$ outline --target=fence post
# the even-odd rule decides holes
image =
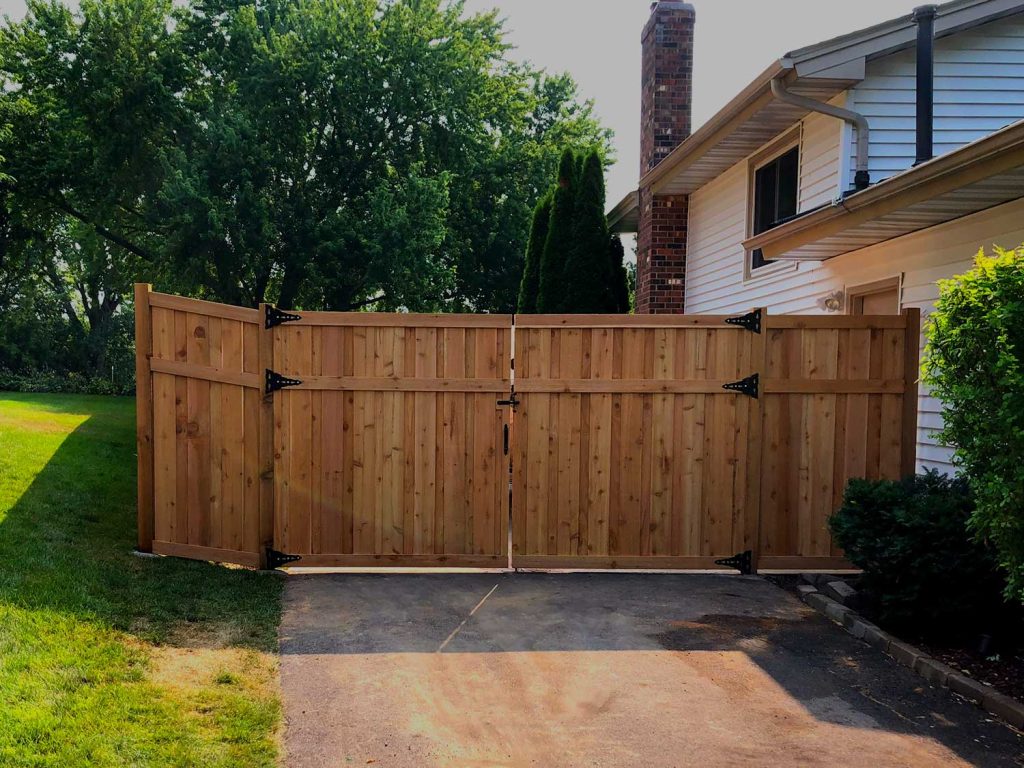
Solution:
[[[763,412],[762,403],[766,364],[767,308],[761,307],[761,332],[751,334],[751,370],[747,373],[757,373],[759,377],[761,392],[758,398],[748,400],[749,406],[746,485],[745,545],[752,551],[751,566],[756,574],[760,550],[761,493],[763,442]]]
[[[274,442],[274,406],[272,393],[267,393],[263,379],[265,371],[274,369],[274,329],[266,327],[266,320],[269,304],[261,303],[259,307],[259,318],[258,371],[261,378],[261,399],[259,413],[259,475],[260,479],[259,494],[259,556],[261,569],[266,567],[267,548],[274,544],[275,515]]]
[[[921,321],[919,308],[906,308],[901,311],[905,321],[904,358],[904,388],[902,406],[901,445],[901,476],[908,476],[916,473],[916,451],[918,416],[918,383],[920,368],[920,343]]]
[[[153,345],[152,334],[152,317],[150,303],[151,284],[135,283],[134,290],[136,364],[137,470],[137,546],[140,551],[151,553],[155,526],[154,488],[153,403],[153,393],[151,363]]]

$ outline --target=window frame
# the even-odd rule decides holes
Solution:
[[[754,233],[754,221],[756,201],[756,175],[759,170],[795,148],[798,152],[797,165],[797,209],[799,213],[800,193],[800,170],[802,166],[802,122],[772,142],[748,159],[747,176],[746,225],[746,238],[752,237]],[[798,261],[779,261],[769,262],[757,268],[753,268],[753,251],[744,250],[744,282],[798,269]]]

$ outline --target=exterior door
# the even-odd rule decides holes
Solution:
[[[852,289],[850,293],[850,308],[851,314],[865,316],[894,315],[900,313],[899,290],[898,279],[894,279],[858,288]]]

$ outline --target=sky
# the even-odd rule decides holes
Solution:
[[[640,33],[650,13],[650,0],[465,0],[469,13],[497,7],[506,21],[509,41],[517,48],[512,55],[553,72],[569,72],[579,84],[582,96],[594,100],[596,113],[605,125],[615,130],[616,164],[610,168],[607,182],[609,207],[635,188],[639,173]],[[696,10],[693,98],[693,129],[702,124],[774,60],[795,49],[908,13],[922,0],[692,0]],[[0,11],[16,19],[24,15],[24,0],[0,0]]]

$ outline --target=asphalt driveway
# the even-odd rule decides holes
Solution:
[[[485,574],[311,575],[289,576],[281,634],[286,764],[292,768],[320,766],[603,766],[656,768],[662,766],[1021,766],[1022,736],[946,691],[937,689],[815,614],[788,593],[757,577],[618,574]]]

